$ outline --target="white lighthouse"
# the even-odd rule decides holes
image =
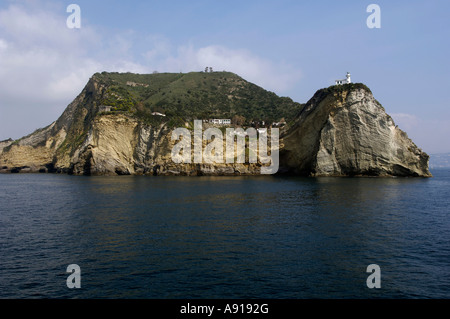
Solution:
[[[347,79],[337,80],[335,81],[335,85],[339,85],[352,83],[351,82],[351,74],[348,72],[347,71],[346,78]]]
[[[347,72],[346,76],[347,84],[351,83],[351,76],[349,72]]]

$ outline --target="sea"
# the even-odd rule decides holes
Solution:
[[[143,176],[92,177],[51,174],[0,174],[0,299],[213,299],[217,298],[244,299],[444,299],[450,296],[450,169],[435,169],[431,178],[320,177],[242,176],[191,177]]]

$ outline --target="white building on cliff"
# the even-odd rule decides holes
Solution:
[[[215,124],[223,125],[227,125],[231,124],[231,119],[210,119],[209,122]]]
[[[349,72],[347,72],[346,77],[346,79],[339,80],[335,80],[335,85],[339,85],[352,83],[351,82],[351,76]]]

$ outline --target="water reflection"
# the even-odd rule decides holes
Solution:
[[[251,282],[271,273],[270,269],[278,269],[282,278],[297,278],[289,286],[302,285],[301,289],[312,289],[306,282],[308,277],[322,278],[323,285],[314,294],[320,294],[332,284],[336,292],[347,289],[349,284],[363,282],[365,274],[362,270],[370,263],[390,260],[401,253],[401,248],[395,244],[407,235],[401,225],[405,216],[398,210],[402,205],[404,195],[401,189],[411,185],[410,180],[378,179],[294,178],[290,179],[268,178],[263,179],[210,177],[194,178],[149,178],[132,177],[125,179],[120,181],[116,178],[92,180],[87,189],[92,194],[91,205],[96,209],[92,212],[89,238],[95,238],[90,259],[103,258],[102,266],[95,271],[104,271],[104,267],[117,263],[131,263],[140,265],[142,281],[153,282],[155,273],[152,269],[159,269],[158,276],[171,280],[182,272],[208,275],[203,279],[212,286],[229,285],[239,286],[244,279]],[[399,267],[387,269],[395,273]]]
[[[318,178],[253,177],[86,177],[42,175],[17,177],[2,177],[0,197],[2,204],[0,243],[7,282],[0,283],[3,292],[17,280],[23,290],[9,290],[11,295],[33,293],[45,296],[73,296],[55,283],[65,279],[65,266],[76,262],[82,267],[84,288],[81,297],[112,298],[336,298],[373,296],[364,286],[366,277],[365,268],[370,263],[380,263],[387,288],[378,294],[384,297],[397,297],[421,294],[431,295],[429,284],[420,279],[432,280],[441,276],[449,262],[449,253],[448,185],[438,179]],[[29,260],[55,276],[44,285],[36,286],[33,280],[20,277],[29,271]],[[434,287],[434,294],[442,296],[450,280],[442,280],[439,287]],[[411,276],[404,276],[404,269],[411,269]],[[21,200],[24,193],[29,194],[28,202]],[[418,288],[411,287],[412,280]]]

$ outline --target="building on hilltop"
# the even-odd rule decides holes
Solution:
[[[338,85],[347,84],[351,83],[351,79],[349,71],[348,73],[347,71],[346,78],[347,79],[335,80],[335,85]]]
[[[226,125],[230,125],[231,123],[231,119],[211,119],[210,118],[209,123],[215,124]]]

